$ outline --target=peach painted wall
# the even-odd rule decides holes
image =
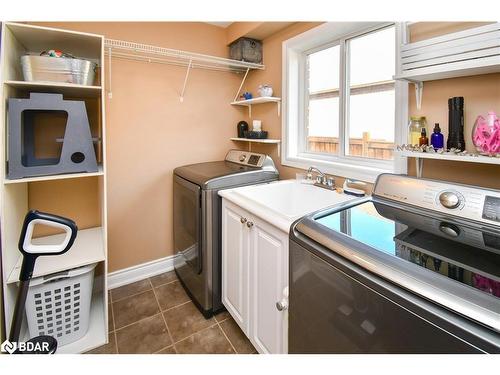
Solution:
[[[186,164],[223,159],[227,150],[236,146],[228,139],[235,134],[236,124],[242,117],[240,111],[229,104],[238,88],[241,77],[233,73],[196,70],[191,72],[186,91],[184,103],[180,103],[179,96],[186,70],[182,67],[114,59],[112,63],[112,84],[113,98],[106,102],[108,183],[109,272],[171,255],[173,250],[172,215],[172,172],[175,167]],[[93,23],[52,23],[44,25],[100,34],[112,38],[145,43],[226,57],[227,52],[225,29],[202,23]],[[33,198],[44,194],[40,191],[31,193]]]
[[[428,132],[432,131],[435,122],[439,123],[446,140],[447,139],[448,121],[448,112],[447,101],[449,97],[458,96],[463,96],[465,104],[464,108],[465,138],[467,150],[474,151],[471,139],[471,132],[477,115],[485,113],[491,109],[500,114],[500,74],[483,75],[435,81],[424,83],[422,106],[420,110],[416,109],[414,89],[410,86],[409,105],[409,115],[423,115],[427,117],[428,127]],[[468,163],[459,163],[446,161],[424,160],[423,177],[445,180],[493,188],[500,189],[499,166]],[[415,41],[430,37],[471,27],[475,27],[483,23],[418,23],[411,27],[411,40]],[[409,159],[409,174],[415,175],[415,164],[414,159]]]

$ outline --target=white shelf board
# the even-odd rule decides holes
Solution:
[[[19,179],[7,179],[9,178],[4,179],[4,184],[11,184],[22,183],[43,181],[58,180],[67,179],[82,178],[87,177],[100,176],[104,175],[102,165],[98,165],[98,172],[88,172],[63,174],[32,177],[23,178]]]
[[[60,82],[30,81],[24,81],[6,80],[4,84],[17,89],[33,92],[56,93],[62,94],[67,97],[80,97],[85,98],[92,97],[99,98],[101,95],[102,86],[92,86]]]
[[[248,108],[249,117],[251,118],[252,116],[252,106],[255,105],[267,103],[276,103],[277,107],[277,115],[280,116],[281,106],[281,98],[277,97],[257,97],[252,99],[235,101],[231,102],[231,105],[240,106],[244,106]]]
[[[447,153],[446,154],[430,153],[411,151],[396,151],[397,154],[401,156],[408,157],[426,159],[442,160],[446,160],[462,162],[478,163],[489,164],[500,164],[500,157],[490,157],[481,155],[475,156],[460,156],[455,154]]]
[[[275,139],[254,139],[244,138],[232,137],[234,138],[230,138],[230,140],[235,141],[247,142],[260,143],[273,144],[277,144],[281,143],[281,140]]]
[[[73,268],[103,261],[105,260],[105,255],[103,233],[103,227],[101,227],[79,230],[74,243],[70,250],[64,254],[56,257],[48,256],[38,258],[34,270],[33,277],[37,277],[63,271]],[[52,236],[41,237],[31,240],[35,244],[51,244],[60,243],[63,241],[65,234],[52,235]],[[19,274],[22,263],[22,257],[21,254],[14,268],[10,273],[7,283],[14,283],[19,281]]]
[[[406,80],[412,82],[422,82],[445,79],[470,76],[500,72],[500,56],[493,56],[470,61],[457,62],[439,65],[415,69],[396,76],[393,79],[402,80]]]
[[[252,99],[236,101],[231,102],[231,105],[248,106],[257,104],[268,103],[279,103],[282,99],[278,97],[257,97]]]
[[[277,145],[277,151],[278,157],[280,157],[281,145],[281,140],[275,139],[253,139],[243,138],[234,137],[229,139],[236,142],[247,142],[248,144],[248,151],[251,151],[251,147],[252,143],[267,144],[272,144]]]

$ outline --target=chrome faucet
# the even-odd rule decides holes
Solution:
[[[313,171],[317,172],[323,179],[325,176],[325,174],[320,170],[316,167],[312,166],[308,168],[307,174],[308,176],[311,175],[312,177],[312,173]]]
[[[313,174],[312,176],[312,172],[316,172],[317,174],[314,184],[316,186],[333,190],[335,189],[335,182],[333,177],[328,177],[320,170],[316,167],[312,166],[308,168],[307,174],[307,178],[308,180],[312,180]]]

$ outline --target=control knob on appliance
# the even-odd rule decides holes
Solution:
[[[460,234],[460,229],[456,225],[444,222],[441,222],[439,226],[439,230],[443,233],[451,237],[455,238],[459,236]]]
[[[450,191],[444,191],[446,192],[442,192],[439,196],[439,200],[440,202],[445,208],[452,209],[459,207],[461,203],[461,200],[457,193]]]
[[[246,158],[246,155],[245,154],[241,154],[239,158],[240,163],[241,162],[244,162]]]

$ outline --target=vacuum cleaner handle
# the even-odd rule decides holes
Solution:
[[[68,251],[73,244],[77,234],[78,229],[75,222],[69,219],[59,216],[34,210],[30,210],[27,214],[25,218],[20,236],[18,247],[24,257],[20,274],[20,281],[25,281],[31,279],[33,273],[35,262],[38,256],[61,255]],[[34,228],[36,224],[42,224],[48,226],[59,228],[64,230],[66,235],[62,243],[54,245],[36,245],[31,242]]]
[[[73,244],[77,234],[77,227],[75,222],[69,219],[55,215],[41,212],[34,210],[30,210],[26,215],[21,232],[18,247],[23,256],[23,261],[19,278],[20,281],[18,291],[9,338],[10,342],[18,342],[22,323],[26,300],[36,260],[38,256],[61,255],[68,251]],[[42,224],[48,226],[59,228],[64,230],[66,234],[62,243],[54,245],[36,245],[31,242],[35,224]],[[32,338],[32,340],[37,340],[42,339],[51,343],[51,352],[55,351],[57,347],[57,341],[51,337]]]

